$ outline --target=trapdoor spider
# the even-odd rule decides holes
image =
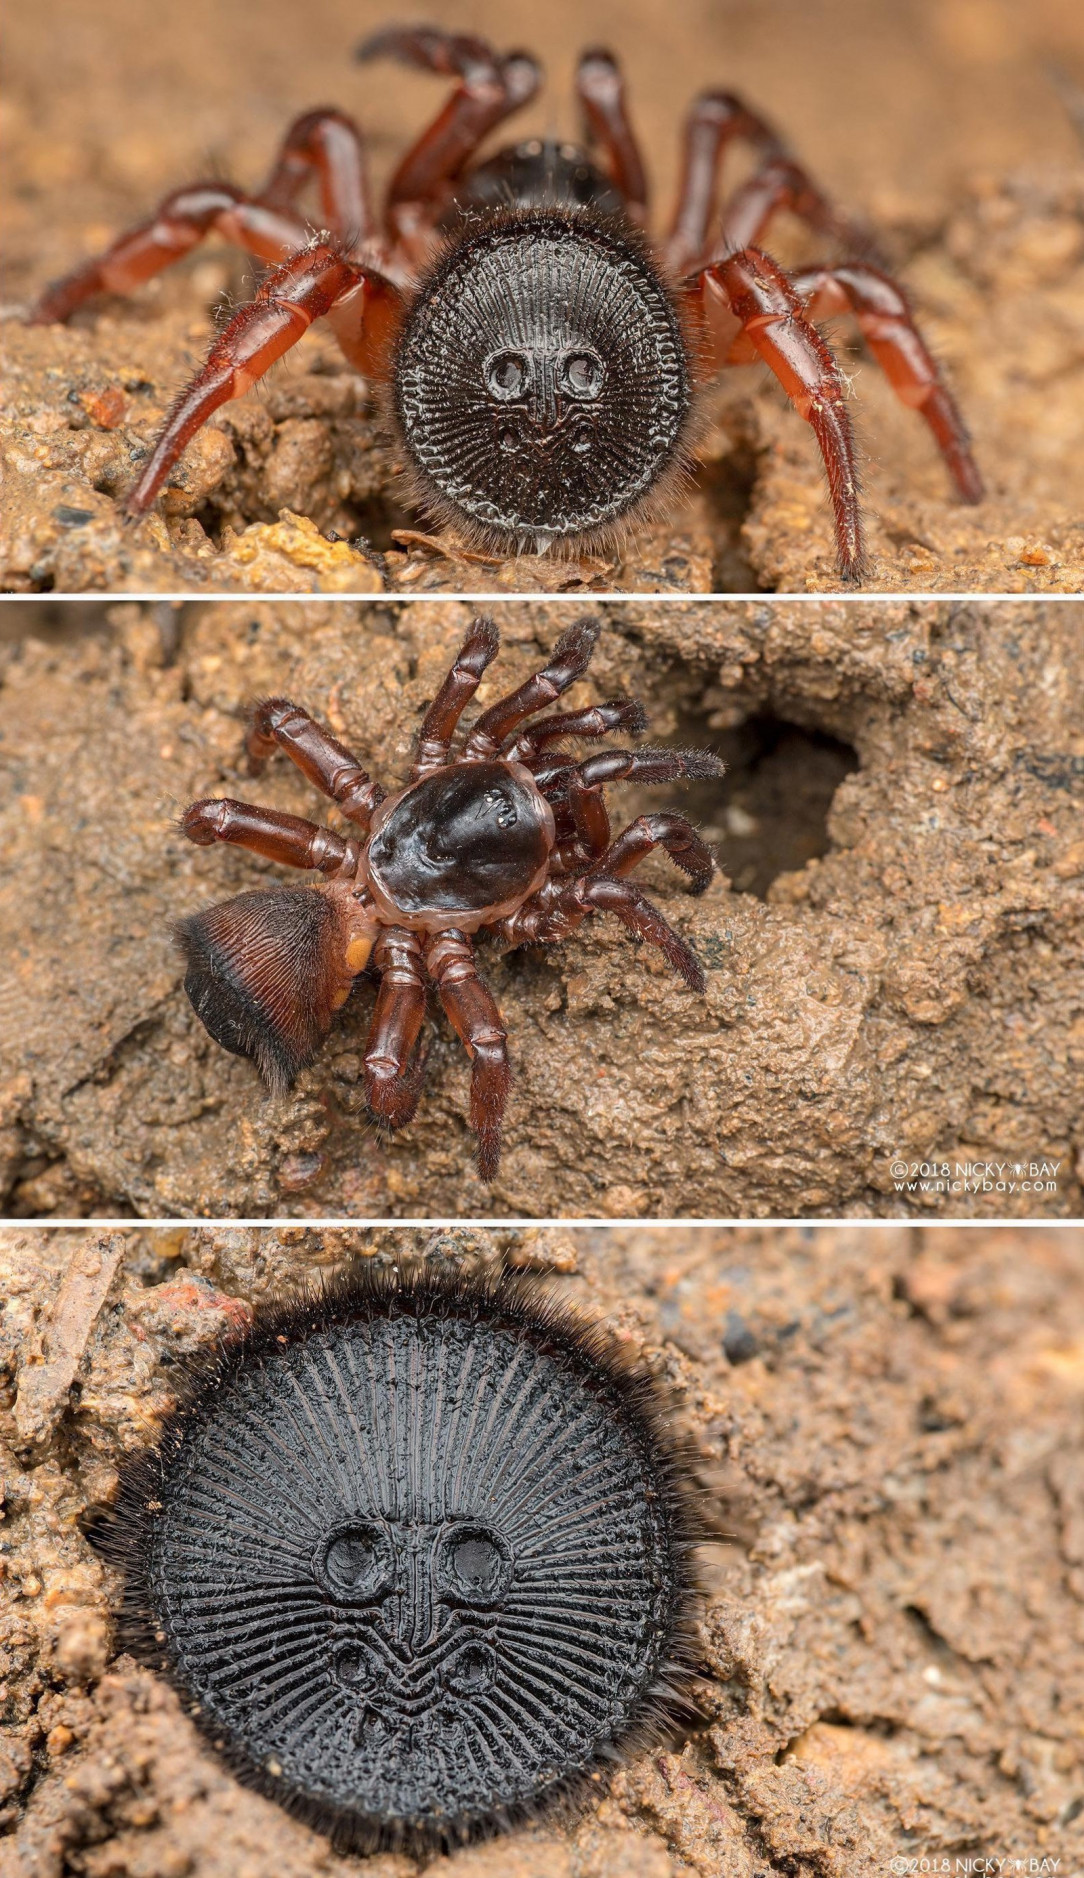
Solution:
[[[611,749],[579,761],[561,743],[647,727],[640,703],[626,697],[524,724],[585,674],[598,636],[599,624],[584,620],[563,633],[547,666],[480,714],[456,756],[450,750],[460,717],[500,644],[492,621],[475,621],[419,731],[406,787],[389,797],[347,750],[300,707],[277,697],[258,705],[246,742],[250,772],[257,775],[278,746],[359,830],[349,838],[292,815],[229,799],[205,799],[187,809],[180,828],[195,843],[234,842],[278,863],[321,870],[328,882],[316,889],[265,889],[247,893],[180,921],[176,933],[187,960],[186,991],[206,1030],[227,1049],[253,1059],[272,1089],[286,1089],[317,1054],[357,975],[371,964],[380,981],[364,1059],[367,1102],[374,1117],[393,1129],[410,1122],[420,1099],[427,1051],[422,1034],[428,977],[472,1061],[470,1115],[483,1180],[495,1177],[511,1073],[500,1011],[476,969],[471,935],[491,927],[511,946],[560,941],[592,913],[612,912],[639,938],[654,943],[689,988],[704,991],[704,974],[696,954],[626,877],[649,852],[661,846],[701,892],[713,876],[713,856],[684,816],[668,813],[643,815],[612,840],[602,789],[619,779],[651,784],[720,775],[724,765],[709,751],[665,748]]]
[[[194,184],[168,195],[152,217],[44,292],[30,318],[61,321],[98,291],[127,292],[185,254],[213,229],[272,265],[255,294],[215,338],[204,365],[176,400],[126,501],[132,516],[151,508],[185,445],[216,408],[245,392],[324,315],[350,363],[382,386],[416,506],[476,546],[503,552],[611,547],[629,527],[666,504],[691,456],[695,388],[728,365],[763,359],[814,431],[824,459],[843,579],[863,578],[864,553],[855,450],[840,369],[814,319],[849,310],[900,399],[926,419],[963,499],[977,502],[983,490],[960,415],[895,281],[868,261],[869,243],[833,207],[764,119],[732,94],[709,90],[695,100],[686,119],[683,182],[668,235],[647,241],[647,185],[616,59],[605,49],[583,53],[576,78],[591,153],[568,143],[528,141],[477,163],[482,140],[535,94],[541,69],[527,52],[498,53],[482,40],[427,27],[388,27],[357,49],[362,60],[383,56],[460,80],[448,103],[399,163],[379,222],[371,209],[359,128],[334,109],[313,110],[293,123],[265,186],[253,196],[220,181]],[[792,209],[849,258],[789,275],[757,245],[772,215]],[[721,158],[735,138],[752,144],[760,165],[714,218]],[[297,206],[306,184],[318,184],[323,232],[315,238]]]

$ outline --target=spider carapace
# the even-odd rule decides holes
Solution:
[[[696,391],[727,365],[763,359],[815,433],[826,468],[841,576],[854,582],[866,571],[856,458],[842,374],[815,318],[850,311],[901,400],[926,419],[963,499],[976,502],[983,492],[962,420],[898,285],[870,260],[871,240],[836,211],[767,122],[730,92],[707,91],[694,100],[685,122],[683,181],[668,233],[649,234],[646,179],[616,58],[600,48],[582,54],[576,80],[588,145],[527,141],[478,162],[484,139],[536,93],[541,70],[527,52],[499,53],[480,39],[424,27],[385,29],[361,45],[359,58],[387,57],[459,80],[452,97],[399,163],[379,218],[371,207],[360,129],[339,110],[310,111],[292,125],[265,186],[253,196],[220,181],[190,185],[169,195],[151,218],[43,293],[30,316],[36,321],[62,320],[96,292],[129,292],[216,230],[271,265],[256,293],[214,340],[204,365],[175,401],[125,503],[138,516],[156,501],[185,445],[216,408],[245,391],[320,318],[327,318],[347,359],[382,387],[415,507],[474,546],[503,553],[606,548],[668,503],[692,457]],[[783,208],[806,219],[843,259],[789,274],[758,244],[767,224]],[[722,156],[735,139],[752,144],[759,164],[716,213]],[[323,232],[315,234],[298,205],[315,182]]]

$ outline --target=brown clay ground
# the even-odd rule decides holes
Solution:
[[[668,524],[646,532],[616,564],[537,560],[487,567],[391,543],[391,529],[409,523],[367,393],[326,338],[313,333],[262,390],[221,414],[190,452],[167,515],[122,531],[114,507],[171,396],[205,351],[215,308],[251,289],[247,265],[212,245],[126,306],[116,301],[80,315],[71,330],[26,330],[17,316],[30,295],[183,180],[208,171],[255,182],[290,117],[319,101],[356,111],[369,134],[378,181],[441,95],[435,81],[382,67],[352,68],[350,48],[388,13],[377,0],[269,0],[193,0],[149,13],[140,0],[47,0],[11,11],[8,27],[5,396],[0,421],[4,479],[0,588],[18,591],[305,591],[611,589],[666,591],[830,590],[838,585],[813,438],[756,370],[732,372],[712,408],[696,487]],[[544,95],[522,119],[523,130],[574,132],[569,87],[576,48],[593,39],[613,42],[626,62],[663,219],[674,187],[679,116],[690,94],[707,83],[742,88],[781,124],[815,172],[842,200],[874,219],[961,397],[991,493],[976,511],[953,502],[923,426],[897,406],[870,362],[850,353],[877,590],[1080,591],[1084,586],[1080,437],[1084,428],[1084,28],[1075,0],[815,0],[695,0],[673,9],[645,0],[554,0],[544,9],[476,0],[440,12],[442,21],[537,47],[550,75]],[[780,225],[771,243],[784,260],[814,256],[798,228]],[[347,545],[361,534],[387,559]]]
[[[269,1101],[252,1066],[213,1045],[188,1006],[168,928],[176,917],[277,876],[240,851],[193,849],[171,825],[199,795],[251,793],[240,764],[245,710],[256,696],[285,692],[327,720],[385,782],[403,775],[413,732],[471,618],[464,602],[375,603],[238,601],[187,607],[10,605],[0,725],[4,778],[0,947],[10,964],[0,993],[2,1194],[8,1215],[475,1217],[1080,1216],[1084,1147],[1078,1090],[1084,1038],[1081,942],[1082,608],[1080,603],[623,603],[611,605],[583,701],[631,692],[646,699],[653,736],[718,748],[731,767],[723,783],[688,793],[612,791],[615,818],[667,801],[688,807],[718,850],[722,871],[702,900],[690,898],[667,863],[652,860],[640,878],[705,960],[708,996],[694,996],[614,922],[598,919],[563,946],[481,954],[507,1022],[515,1073],[500,1178],[485,1190],[472,1170],[467,1061],[443,1019],[436,1016],[426,1092],[414,1124],[389,1140],[366,1119],[361,1062],[375,986],[361,978],[320,1057],[288,1100]],[[505,649],[479,696],[483,704],[537,665],[578,608],[552,601],[499,604]],[[1009,1188],[897,1191],[895,1163],[1006,1163]],[[257,794],[297,813],[323,812],[285,762],[271,767]],[[1049,1162],[1050,1190],[1025,1186],[1036,1162]]]
[[[673,1387],[680,1426],[693,1437],[714,1543],[703,1549],[702,1733],[622,1768],[582,1818],[514,1835],[430,1864],[432,1878],[884,1878],[893,1870],[1054,1872],[1072,1878],[1084,1871],[1084,1248],[1079,1231],[893,1228],[444,1233],[429,1248],[440,1257],[551,1268],[562,1295],[621,1327]],[[118,1586],[81,1535],[84,1514],[109,1502],[120,1458],[153,1436],[185,1355],[228,1331],[251,1302],[360,1256],[417,1252],[421,1233],[137,1229],[98,1244],[93,1234],[39,1230],[0,1233],[0,1464],[3,1480],[0,1676],[0,1871],[4,1878],[414,1878],[416,1865],[401,1856],[345,1859],[224,1771],[162,1681],[114,1653],[112,1618]],[[88,1307],[52,1316],[74,1259]]]

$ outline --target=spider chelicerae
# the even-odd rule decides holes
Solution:
[[[176,928],[187,962],[186,991],[206,1030],[225,1048],[254,1060],[270,1087],[282,1091],[314,1060],[357,975],[370,967],[380,979],[364,1057],[366,1095],[371,1114],[392,1129],[410,1122],[420,1100],[427,1053],[423,1027],[429,980],[472,1061],[470,1116],[483,1180],[495,1177],[511,1073],[500,1010],[476,968],[472,935],[489,927],[510,946],[560,941],[592,914],[611,912],[638,938],[654,944],[691,990],[704,992],[704,970],[690,946],[626,877],[648,853],[662,847],[700,893],[713,876],[713,855],[686,819],[675,813],[645,814],[612,839],[603,790],[611,782],[661,783],[719,776],[724,766],[711,751],[668,748],[612,749],[578,760],[563,743],[647,727],[641,704],[629,697],[537,717],[586,672],[600,628],[585,620],[565,631],[545,667],[480,714],[453,755],[458,721],[500,645],[496,625],[481,617],[474,622],[419,730],[406,786],[389,796],[350,752],[302,708],[278,697],[258,705],[246,740],[250,771],[256,775],[278,747],[334,802],[358,833],[345,836],[293,815],[231,799],[202,799],[186,810],[180,829],[195,843],[233,842],[278,863],[322,871],[326,885],[252,891],[186,918]]]
[[[897,283],[872,261],[872,240],[836,210],[768,123],[733,93],[708,90],[694,100],[685,122],[683,178],[668,234],[648,239],[647,183],[615,56],[599,48],[582,54],[575,83],[587,130],[587,146],[530,140],[479,161],[482,141],[536,93],[541,69],[527,52],[499,53],[481,39],[433,28],[389,26],[357,50],[459,79],[455,92],[394,171],[381,218],[372,209],[359,127],[339,110],[310,111],[292,124],[266,183],[254,196],[221,181],[194,183],[169,194],[150,218],[45,291],[29,316],[36,322],[62,320],[99,291],[128,292],[187,253],[213,229],[271,265],[255,295],[216,336],[203,366],[175,401],[125,503],[130,515],[144,514],[157,499],[185,445],[218,407],[248,390],[318,319],[326,317],[348,361],[382,388],[415,506],[477,548],[507,552],[608,548],[669,500],[692,456],[696,389],[728,365],[764,360],[815,434],[824,460],[842,578],[861,580],[865,562],[855,449],[839,366],[815,319],[850,312],[901,401],[926,419],[963,500],[979,501],[983,490],[961,417]],[[842,261],[787,273],[758,243],[779,210],[793,210],[833,244]],[[721,159],[736,139],[752,145],[758,166],[715,215]],[[322,233],[303,216],[300,199],[310,184],[318,187]]]

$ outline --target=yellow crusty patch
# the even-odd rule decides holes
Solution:
[[[373,939],[365,937],[354,937],[347,947],[345,955],[345,962],[349,971],[356,974],[364,969],[370,956],[373,945]]]
[[[372,593],[383,592],[383,582],[377,568],[347,542],[329,542],[310,519],[283,508],[274,524],[254,523],[238,535],[226,528],[223,537],[224,558],[245,569],[248,585],[264,591]]]

